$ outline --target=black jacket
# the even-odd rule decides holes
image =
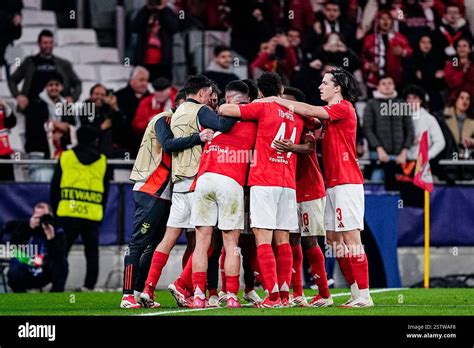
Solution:
[[[49,111],[46,102],[41,99],[37,99],[30,102],[24,112],[25,116],[25,150],[27,153],[36,152],[40,152],[44,153],[44,158],[50,158],[50,152],[48,144],[47,135],[44,126],[45,122],[47,122],[49,118]],[[75,126],[75,118],[70,116],[61,116],[61,121],[67,122]],[[66,135],[61,139],[61,143],[64,149],[70,142],[70,139],[68,135]]]
[[[116,111],[112,109],[109,105],[105,104],[100,107],[95,106],[94,111],[95,109],[94,118],[83,117],[81,121],[81,126],[86,125],[90,125],[98,129],[100,133],[99,146],[100,151],[105,154],[108,158],[111,157],[113,145],[113,124],[114,120],[117,122],[122,119],[123,116],[120,111]],[[101,128],[102,123],[109,118],[112,122],[112,127],[107,129],[103,130]],[[89,99],[84,102],[84,107],[89,106],[94,103]]]
[[[112,123],[113,143],[119,147],[131,151],[132,158],[134,158],[138,152],[138,149],[140,145],[141,137],[139,140],[132,130],[132,121],[141,100],[150,95],[148,91],[139,99],[132,88],[129,84],[115,93],[117,100],[119,111],[113,114]]]
[[[402,115],[400,111],[395,109],[399,103],[407,104],[401,99],[394,98],[392,99],[381,99],[375,98],[369,100],[364,111],[364,132],[369,144],[369,150],[375,150],[378,146],[382,146],[388,155],[398,155],[402,149],[408,149],[413,145],[414,137],[414,128],[411,115]]]
[[[92,145],[87,145],[79,144],[72,149],[81,163],[87,165],[92,163],[96,161],[100,158],[100,152],[96,146]],[[62,174],[62,171],[59,160],[56,165],[50,188],[50,199],[52,207],[54,212],[56,212],[61,198],[61,191],[60,186]],[[111,172],[109,167],[107,166],[106,172],[104,178],[104,191],[102,205],[105,214],[105,212],[109,189],[109,183],[111,176]]]
[[[28,56],[9,78],[8,82],[9,88],[13,96],[16,97],[20,94],[29,95],[30,90],[36,71],[35,57],[39,57],[39,54],[35,56]],[[64,87],[63,96],[72,96],[74,100],[78,100],[82,91],[82,83],[81,81],[74,71],[70,62],[64,59],[54,56],[51,58],[56,68],[57,73],[61,75],[64,81]],[[23,85],[20,92],[18,88],[18,84],[23,80]]]
[[[445,86],[443,77],[439,79],[434,76],[437,70],[444,70],[445,59],[446,57],[444,53],[445,52],[433,50],[427,54],[425,54],[418,49],[416,49],[411,57],[408,58],[404,70],[404,77],[407,84],[411,83],[416,84],[422,87],[427,91],[443,89]],[[419,80],[416,74],[417,70],[422,73],[422,78]]]

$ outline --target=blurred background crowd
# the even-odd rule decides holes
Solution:
[[[255,79],[264,71],[278,72],[286,85],[302,89],[309,103],[321,105],[318,88],[325,72],[337,65],[354,73],[362,90],[356,104],[359,124],[357,146],[359,157],[366,160],[364,167],[366,179],[384,180],[389,188],[413,174],[421,134],[427,129],[433,172],[438,179],[449,182],[474,180],[472,166],[437,166],[440,160],[471,159],[474,146],[474,68],[473,44],[474,2],[461,0],[182,0],[115,1],[69,0],[5,0],[0,3],[0,159],[56,159],[61,152],[77,143],[77,130],[86,123],[100,130],[100,150],[110,158],[131,159],[135,157],[146,126],[152,116],[173,106],[176,94],[188,74],[203,73],[215,81],[220,92],[231,80],[248,78]],[[1,164],[0,180],[19,180],[22,174],[33,181],[51,181],[53,168],[33,163],[20,173],[10,164]],[[73,102],[82,102],[73,108],[68,107]]]

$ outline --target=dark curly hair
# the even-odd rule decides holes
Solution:
[[[349,101],[354,102],[359,95],[359,88],[354,76],[346,70],[338,67],[327,72],[333,76],[332,80],[336,86],[341,86],[341,93],[344,99]]]
[[[305,95],[300,89],[293,87],[285,87],[284,92],[283,94],[292,96],[299,102],[305,102]]]
[[[279,75],[275,73],[267,72],[260,76],[257,80],[257,84],[258,88],[264,97],[277,96],[281,95],[282,87],[282,81]]]
[[[230,91],[234,91],[239,92],[243,94],[248,95],[249,93],[249,89],[247,85],[243,81],[237,80],[236,80],[229,82],[226,86],[225,90],[226,92]]]
[[[256,84],[253,80],[249,79],[245,79],[241,81],[246,84],[249,90],[248,96],[249,94],[250,101],[252,101],[258,98],[258,88]]]
[[[186,90],[187,95],[193,95],[197,94],[200,90],[204,88],[211,87],[212,85],[212,81],[207,78],[206,76],[202,75],[197,75],[193,76],[190,76],[186,81],[184,87]]]

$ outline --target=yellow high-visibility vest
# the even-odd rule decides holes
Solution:
[[[102,221],[103,217],[103,206],[102,206],[104,190],[104,178],[106,171],[107,164],[105,156],[101,154],[100,159],[92,163],[87,165],[80,162],[73,150],[67,150],[62,153],[60,159],[60,163],[62,174],[60,185],[61,197],[57,211],[57,216],[62,217],[66,217],[79,218],[94,221]]]

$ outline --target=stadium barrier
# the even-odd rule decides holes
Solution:
[[[389,287],[397,287],[401,285],[398,266],[397,247],[415,247],[423,245],[423,209],[407,207],[400,203],[400,194],[393,192],[385,192],[383,185],[367,183],[365,187],[365,227],[369,234],[363,234],[363,242],[371,259],[378,261],[379,285]],[[452,246],[474,246],[474,235],[472,231],[474,216],[472,209],[474,205],[474,185],[447,186],[437,184],[431,198],[431,247]],[[133,229],[134,207],[132,183],[111,182],[104,219],[100,231],[100,246],[122,246],[128,244]],[[0,183],[0,227],[9,221],[29,218],[35,204],[40,201],[49,201],[50,183],[30,183],[17,182],[13,183]],[[1,160],[0,163],[12,163],[21,165],[36,164],[55,165],[55,160]],[[107,162],[111,165],[132,165],[133,161],[111,159]],[[463,161],[444,161],[446,165],[473,165],[474,161]],[[183,234],[177,243],[185,244],[186,240]],[[368,161],[361,160],[361,165],[368,164]],[[35,192],[32,200],[31,192]]]

